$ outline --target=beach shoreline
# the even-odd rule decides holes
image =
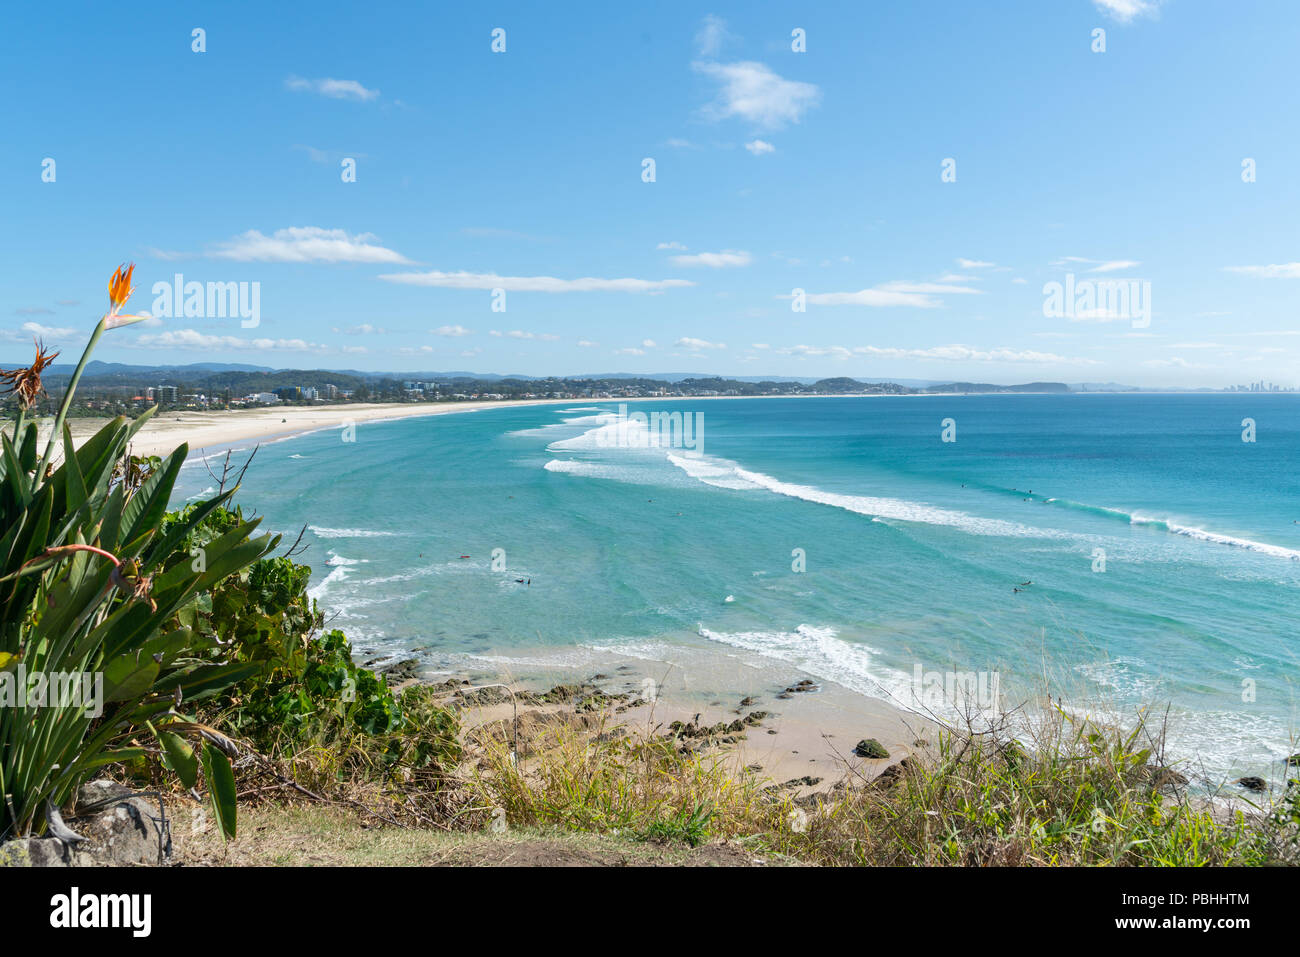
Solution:
[[[417,683],[441,687],[453,682],[467,682],[466,690],[506,686],[523,699],[560,687],[585,688],[585,695],[607,696],[607,724],[647,738],[667,734],[674,723],[716,733],[697,737],[737,781],[753,773],[789,790],[793,797],[828,792],[846,778],[868,779],[934,745],[941,727],[935,721],[886,700],[856,692],[791,665],[775,662],[761,670],[722,653],[713,654],[714,664],[725,661],[734,666],[723,671],[700,662],[622,654],[610,649],[582,664],[529,658],[527,664],[486,659],[476,668],[429,668],[418,656],[364,663],[391,677],[405,674],[398,686]],[[466,730],[513,718],[512,704],[505,701],[468,710]],[[867,759],[853,753],[858,741],[877,739],[889,751],[886,759]],[[573,710],[572,704],[545,708],[552,715]],[[519,704],[519,712],[536,709],[536,704]],[[354,658],[363,659],[367,656],[354,647]]]
[[[671,396],[473,400],[458,402],[381,403],[348,403],[312,406],[266,406],[220,411],[169,410],[156,412],[131,441],[132,454],[143,456],[166,456],[183,442],[188,442],[190,457],[216,455],[248,442],[289,439],[331,428],[343,428],[348,425],[503,408],[591,403],[618,404],[661,402],[774,399],[878,399],[916,397],[952,397],[979,393],[926,393],[909,396],[886,393],[854,395]],[[78,446],[110,420],[105,418],[85,417],[67,420]],[[47,432],[48,423],[42,423],[42,439]]]
[[[367,403],[281,407],[273,406],[223,411],[178,411],[158,412],[144,425],[131,442],[131,453],[140,456],[166,456],[182,443],[188,443],[190,456],[218,454],[251,442],[288,439],[327,429],[416,417],[478,411],[488,408],[559,404],[573,404],[574,399],[536,399],[532,400],[503,400],[436,403]],[[99,418],[68,419],[76,444],[86,440],[109,420]]]

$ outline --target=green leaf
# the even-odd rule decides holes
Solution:
[[[157,735],[166,755],[169,766],[179,776],[185,788],[193,788],[197,782],[198,760],[191,746],[179,735],[172,732],[160,731]]]
[[[148,693],[160,671],[158,663],[148,656],[142,662],[133,655],[127,654],[115,658],[108,662],[104,668],[105,701],[110,702],[127,700]]]
[[[205,741],[203,752],[203,765],[213,811],[217,818],[223,836],[232,839],[236,836],[236,788],[232,769],[228,759],[224,753]]]

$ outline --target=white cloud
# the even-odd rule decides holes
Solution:
[[[1077,309],[1070,318],[1070,322],[1100,322],[1105,323],[1132,319],[1133,316],[1119,310],[1093,308],[1095,309]]]
[[[135,345],[147,348],[161,348],[207,350],[227,350],[317,352],[327,351],[324,345],[299,339],[280,339],[260,338],[248,339],[234,336],[205,334],[192,329],[177,329],[155,334],[142,334],[133,341]],[[365,347],[349,347],[353,350]]]
[[[821,93],[815,84],[784,79],[761,62],[744,61],[735,63],[698,62],[692,65],[695,70],[717,81],[720,85],[717,98],[703,109],[705,117],[714,120],[739,117],[764,128],[779,129],[790,123],[798,123],[805,112],[819,102]]]
[[[1181,357],[1171,357],[1166,359],[1159,359],[1145,360],[1142,364],[1147,367],[1160,368],[1199,369],[1208,368],[1204,364],[1192,363]]]
[[[804,357],[823,357],[827,356],[841,360],[851,358],[854,351],[842,346],[834,346],[820,347],[804,345],[797,345],[792,347],[777,350],[779,353]]]
[[[656,249],[659,250],[674,250],[685,251],[688,247],[676,241],[670,241],[668,242],[661,242],[657,244]]]
[[[18,342],[29,342],[34,338],[46,341],[57,342],[61,340],[81,339],[88,338],[90,330],[84,330],[73,327],[53,327],[29,321],[23,323],[18,330],[0,330],[0,339]]]
[[[673,344],[678,347],[682,347],[699,350],[708,349],[726,349],[726,345],[722,343],[716,343],[701,339],[689,337],[681,337]]]
[[[504,334],[508,337],[516,339],[531,340],[557,341],[560,337],[550,334],[534,333],[521,330],[513,330]]]
[[[619,355],[646,355],[645,350],[633,347],[625,348],[614,350],[614,354]]]
[[[761,139],[755,139],[744,144],[746,149],[756,156],[774,152],[776,149],[774,145]]]
[[[317,262],[332,263],[409,264],[410,260],[393,250],[374,244],[375,235],[368,233],[350,235],[343,230],[307,226],[276,230],[270,238],[257,230],[250,230],[233,239],[214,248],[211,254],[214,258],[242,261],[296,263]]]
[[[445,337],[462,337],[472,335],[473,331],[457,324],[458,325],[443,325],[432,331],[433,334]]]
[[[704,17],[700,28],[695,37],[696,50],[700,56],[713,56],[719,53],[723,45],[730,37],[723,19],[710,13]]]
[[[673,263],[680,266],[703,266],[711,268],[741,267],[749,265],[752,260],[751,253],[741,250],[725,250],[715,253],[707,252],[685,255],[679,255],[671,257]]]
[[[1127,23],[1139,16],[1153,16],[1157,14],[1161,0],[1093,0],[1098,10],[1123,23]]]
[[[962,269],[978,269],[993,268],[997,264],[992,262],[962,258],[956,260]]]
[[[650,348],[656,348],[657,346],[655,341],[647,338],[643,340],[641,344],[643,348],[649,349]]]
[[[155,247],[147,247],[145,251],[148,257],[164,261],[176,261],[193,258],[194,254],[182,251],[172,250],[166,250]]]
[[[576,342],[579,347],[590,348],[599,346],[598,342],[585,339],[580,339]]]
[[[286,87],[290,90],[300,92],[312,92],[329,98],[359,101],[369,101],[379,96],[379,91],[366,88],[355,80],[341,80],[330,78],[308,79],[292,75],[286,79]]]
[[[906,281],[891,281],[875,287],[852,292],[808,293],[805,300],[812,305],[856,305],[872,307],[906,306],[920,308],[938,308],[944,303],[935,296],[946,294],[982,294],[982,291],[971,287],[941,283],[922,283]],[[788,295],[777,298],[789,299]]]
[[[1100,273],[1105,273],[1129,269],[1141,265],[1140,261],[1124,260],[1116,260],[1102,261],[1081,257],[1065,256],[1050,264],[1058,267],[1070,264],[1090,265],[1094,267],[1087,272]]]
[[[800,345],[775,350],[781,354],[805,357],[828,357],[842,360],[858,356],[881,358],[1000,363],[1094,365],[1092,359],[1067,357],[1052,353],[1002,348],[982,349],[960,344],[953,344],[928,348],[906,348],[867,346],[847,347],[838,345],[826,346]]]
[[[964,361],[1027,363],[1095,364],[1095,360],[1068,357],[1029,350],[1015,350],[1003,348],[979,349],[959,344],[923,349],[884,348],[872,346],[854,347],[853,353],[888,358],[905,358]]]
[[[601,291],[614,292],[657,292],[672,288],[694,286],[695,282],[679,279],[651,280],[628,278],[609,279],[597,278],[562,279],[544,276],[530,277],[508,277],[492,273],[446,272],[436,270],[423,273],[382,274],[378,278],[385,281],[411,285],[445,288],[489,290],[500,288],[510,291],[526,291],[556,293]]]
[[[386,330],[368,323],[364,323],[359,325],[341,329],[337,327],[332,328],[332,332],[348,335],[360,335],[385,334]]]
[[[1300,262],[1291,262],[1293,263],[1252,266],[1225,267],[1227,271],[1258,278],[1285,278],[1289,279],[1300,278]]]

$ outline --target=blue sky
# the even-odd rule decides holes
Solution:
[[[617,371],[1029,381],[1039,379],[1215,386],[1263,379],[1297,386],[1300,159],[1295,68],[1300,9],[1293,1],[1113,0],[935,3],[863,4],[312,4],[311,13],[252,3],[21,5],[0,37],[0,73],[9,92],[0,156],[4,229],[0,236],[0,354],[6,365],[28,360],[33,333],[73,357],[106,304],[105,281],[119,261],[136,261],[134,310],[156,312],[155,282],[257,283],[257,326],[226,315],[164,316],[108,334],[95,357],[131,363],[246,362],[281,367],[569,374]],[[1046,308],[1050,286],[1116,281],[1135,298]],[[495,28],[505,30],[505,52],[492,52]],[[205,52],[194,52],[193,29],[204,29]],[[343,182],[344,160],[355,160],[355,182]]]

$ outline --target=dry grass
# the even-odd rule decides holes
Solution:
[[[558,722],[547,734],[547,744],[520,766],[505,739],[485,741],[466,785],[481,805],[500,808],[511,825],[603,833],[626,832],[691,841],[724,837],[765,853],[779,853],[822,865],[1256,865],[1276,859],[1264,815],[1219,814],[1203,799],[1189,798],[1184,779],[1164,760],[1164,730],[1140,716],[1131,730],[1123,732],[1053,709],[1031,721],[1018,714],[1000,716],[995,723],[945,730],[923,756],[914,756],[874,782],[851,774],[836,791],[798,803],[771,782],[730,774],[721,755],[683,754],[672,739],[582,731]]]

